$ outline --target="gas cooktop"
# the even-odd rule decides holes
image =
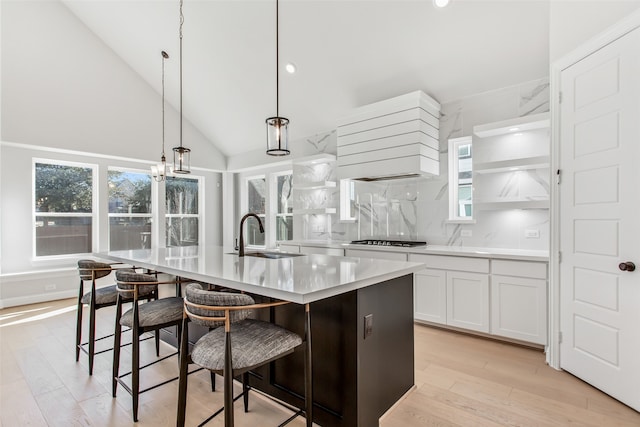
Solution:
[[[409,247],[423,246],[428,243],[424,241],[410,241],[388,240],[366,239],[364,240],[356,240],[349,242],[352,244],[372,245],[383,246]]]

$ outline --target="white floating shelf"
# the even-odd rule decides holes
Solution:
[[[506,199],[504,200],[498,200],[482,202],[483,201],[474,201],[473,205],[475,209],[482,210],[498,210],[521,209],[549,209],[549,199],[535,200],[522,200]]]
[[[293,210],[293,214],[335,214],[336,212],[336,208],[318,208],[316,209],[295,209]]]
[[[336,182],[334,181],[321,181],[317,182],[313,182],[302,184],[293,184],[293,189],[304,190],[331,188],[336,187]]]
[[[304,165],[324,163],[328,163],[336,161],[336,155],[328,153],[321,153],[312,155],[299,158],[292,161],[295,164],[300,165]]]
[[[480,163],[473,165],[473,171],[479,173],[495,173],[522,170],[549,168],[550,166],[550,156],[533,156],[535,157],[530,157]]]
[[[474,126],[473,133],[479,137],[487,137],[531,130],[545,128],[550,126],[549,112],[539,114],[521,117],[497,122]]]

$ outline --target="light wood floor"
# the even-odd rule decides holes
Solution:
[[[384,417],[381,427],[432,426],[554,426],[569,425],[592,426],[640,426],[640,414],[566,373],[556,371],[546,366],[542,352],[516,346],[417,325],[415,329],[416,345],[416,389]],[[93,377],[88,377],[86,356],[82,353],[79,364],[74,361],[75,300],[64,300],[0,310],[0,421],[2,426],[174,426],[178,384],[174,382],[142,395],[138,424],[131,422],[131,398],[123,389],[115,400],[110,393],[111,352],[97,356]],[[186,425],[196,425],[222,403],[222,381],[218,378],[218,392],[210,393],[208,374],[203,371],[190,376]],[[266,400],[252,396],[248,415],[238,405],[236,411],[236,425],[249,427],[276,425],[286,419],[290,413]],[[142,379],[143,384],[162,378],[169,378],[177,373],[177,360],[172,358],[147,370]],[[113,309],[101,309],[97,320],[99,334],[109,334],[113,327]],[[146,341],[142,353],[153,359],[152,341]],[[123,351],[123,369],[128,369],[129,347]],[[222,426],[223,419],[219,417],[208,426]],[[304,426],[304,420],[298,419],[291,426]],[[167,355],[172,349],[165,345],[160,352]]]

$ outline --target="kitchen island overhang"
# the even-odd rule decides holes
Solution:
[[[324,426],[375,426],[382,414],[414,386],[413,295],[413,273],[425,267],[420,263],[322,255],[309,255],[275,259],[252,257],[240,258],[225,248],[211,246],[117,251],[93,254],[98,257],[151,269],[192,280],[219,285],[265,297],[276,298],[296,303],[281,307],[265,317],[297,333],[304,333],[304,309],[296,304],[310,303],[313,357],[314,422]],[[250,379],[251,385],[293,405],[301,406],[303,393],[302,352],[296,352],[287,358],[255,371]]]

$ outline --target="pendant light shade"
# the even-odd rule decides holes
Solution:
[[[291,154],[288,148],[288,131],[289,119],[279,116],[279,1],[276,0],[276,116],[266,119],[267,131],[267,147],[266,154],[274,156],[282,156]]]
[[[267,154],[275,156],[289,155],[290,153],[288,146],[288,131],[289,119],[282,117],[271,117],[266,119],[267,131]]]
[[[161,161],[158,165],[151,166],[151,172],[153,177],[155,181],[160,182],[164,181],[166,178],[167,168],[166,168],[165,145],[165,87],[164,83],[165,71],[165,60],[169,58],[169,56],[166,51],[161,51],[162,61],[162,146]]]
[[[183,0],[180,0],[180,15],[179,38],[180,45],[179,52],[180,56],[179,61],[179,84],[180,116],[179,131],[180,145],[173,148],[174,157],[173,166],[173,172],[180,174],[190,174],[190,149],[183,146],[183,114],[182,89],[183,85],[182,70],[183,69],[182,62],[182,56],[183,25],[184,21],[183,10]]]

